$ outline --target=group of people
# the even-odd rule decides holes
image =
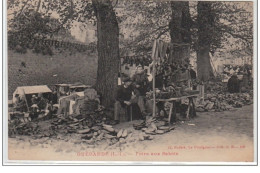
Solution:
[[[25,95],[18,95],[15,97],[14,104],[14,108],[16,111],[25,112],[30,112],[34,114],[45,112],[45,113],[49,113],[50,111],[50,105],[52,105],[52,103],[47,100],[47,99],[43,97],[42,93],[37,94],[39,95],[32,95],[31,100],[27,100],[27,99]]]
[[[243,70],[243,68],[237,65],[237,66],[228,65],[224,65],[223,73],[226,74],[231,75],[229,74],[233,75],[235,73],[240,74]]]
[[[149,89],[150,87],[150,83],[148,79],[148,76],[143,69],[142,66],[138,66],[135,73],[132,77],[132,78],[128,77],[124,77],[122,80],[122,85],[120,85],[117,91],[116,104],[115,116],[115,120],[120,120],[120,111],[117,110],[122,108],[124,109],[129,113],[130,106],[134,107],[134,114],[132,114],[137,116],[132,118],[136,119],[140,119],[144,118],[147,114],[145,103],[146,102],[145,97],[146,93]],[[130,117],[128,115],[128,121]]]
[[[36,96],[37,95],[32,95],[31,102],[32,106],[38,108],[39,110],[43,110],[46,109],[47,105],[48,107],[49,101],[43,97],[42,93],[40,93]]]
[[[146,93],[152,90],[152,80],[149,79],[150,76],[146,72],[142,67],[143,66],[137,66],[137,67],[133,76],[131,77],[124,77],[122,80],[123,84],[118,88],[117,93],[115,108],[115,113],[114,117],[116,121],[120,119],[120,109],[123,108],[128,114],[127,118],[129,119],[130,118],[129,114],[131,114],[129,108],[130,110],[131,106],[134,111],[132,113],[134,117],[132,118],[135,119],[141,119],[150,114],[152,114],[153,100],[147,100],[146,97]],[[155,77],[155,87],[158,88],[162,88],[166,86],[165,79],[163,74],[157,74]],[[165,116],[164,104],[160,102],[156,102],[156,112],[159,113],[161,109],[164,113]],[[196,72],[190,68],[190,73],[191,79],[196,79]]]
[[[237,93],[241,91],[243,92],[243,91],[248,89],[251,84],[250,82],[251,80],[251,70],[248,68],[244,68],[242,72],[238,73],[235,73],[235,71],[229,79],[227,85],[228,91],[231,93]],[[242,75],[242,78],[239,79],[237,74]]]

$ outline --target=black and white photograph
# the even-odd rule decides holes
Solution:
[[[164,0],[7,0],[4,7],[6,12],[5,47],[4,62],[6,78],[3,82],[8,87],[3,90],[7,94],[3,101],[6,106],[3,114],[5,151],[7,163],[33,163],[55,161],[79,162],[85,164],[94,163],[127,163],[188,164],[200,163],[256,165],[257,109],[256,84],[257,80],[256,19],[257,1],[186,1]]]

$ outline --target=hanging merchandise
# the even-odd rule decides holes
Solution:
[[[155,78],[154,87],[160,89],[156,93],[156,97],[170,98],[175,96],[177,97],[187,95],[190,93],[194,93],[189,91],[191,89],[190,84],[191,79],[190,75],[189,56],[189,44],[176,44],[168,43],[161,41],[156,40],[154,43],[152,54],[155,72],[154,71]],[[159,86],[158,82],[161,81]],[[150,95],[152,94],[147,94]]]
[[[120,58],[124,59],[122,60],[122,64],[120,65],[129,65],[130,67],[134,66],[138,66],[140,65],[144,68],[145,66],[149,66],[149,65],[152,61],[150,56],[125,56]]]

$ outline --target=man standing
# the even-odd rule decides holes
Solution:
[[[123,79],[123,85],[119,86],[118,90],[117,91],[117,95],[115,104],[114,117],[114,118],[116,121],[120,121],[121,118],[120,117],[121,109],[124,108],[122,109],[126,110],[128,105],[129,107],[131,104],[132,93],[133,91],[131,87],[131,83],[130,78],[126,77],[127,78]]]
[[[48,104],[48,100],[43,97],[42,93],[39,93],[38,96],[38,101],[37,105],[40,110],[42,110],[46,109],[46,108]]]
[[[239,80],[236,74],[233,74],[229,80],[228,81],[227,88],[228,86],[228,91],[231,93],[238,93],[240,88]]]
[[[146,113],[144,99],[147,91],[149,80],[148,82],[148,77],[144,70],[143,70],[142,66],[138,66],[136,72],[133,77],[132,80],[133,80],[135,97],[132,101],[133,102],[137,103],[139,107],[143,117],[144,115],[145,117]]]
[[[136,70],[136,72],[133,77],[132,79],[133,83],[136,88],[140,93],[140,96],[145,96],[145,95],[147,91],[148,81],[149,83],[148,78],[147,74],[144,71],[142,67],[143,66],[138,66]]]

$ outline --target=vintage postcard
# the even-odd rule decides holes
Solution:
[[[54,163],[109,164],[165,164],[169,165],[180,164],[233,164],[256,165],[257,116],[256,75],[257,67],[256,32],[256,1],[211,1],[125,0],[8,0],[4,4],[6,15],[6,45],[4,61],[7,85],[3,118],[4,122],[4,158],[6,164],[47,164]]]

